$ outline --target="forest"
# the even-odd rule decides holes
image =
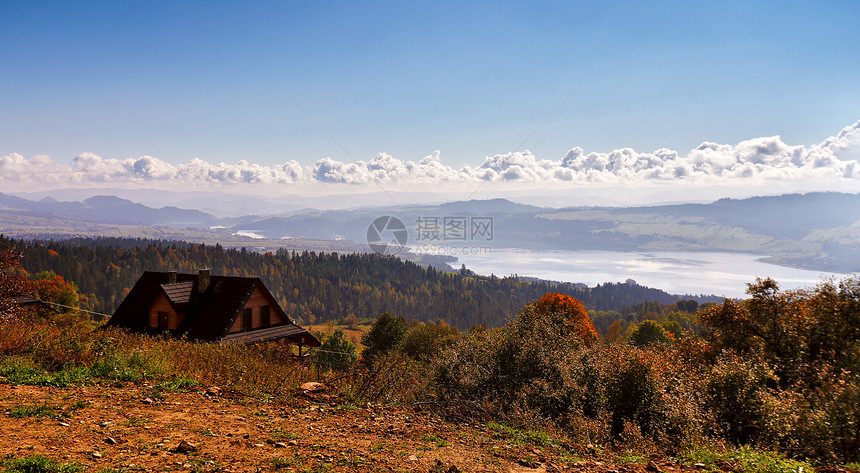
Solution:
[[[77,238],[62,240],[21,240],[0,236],[0,246],[14,247],[23,251],[22,266],[31,276],[49,271],[74,284],[80,294],[80,308],[110,315],[144,271],[164,271],[175,269],[185,273],[194,273],[200,268],[210,268],[211,274],[261,278],[288,315],[302,323],[317,323],[354,316],[359,319],[372,319],[385,311],[418,321],[442,320],[463,330],[476,325],[499,326],[521,307],[548,292],[557,292],[580,299],[587,309],[598,311],[623,311],[627,307],[645,302],[668,305],[680,299],[660,290],[629,283],[607,283],[591,288],[542,282],[525,282],[513,277],[481,276],[442,271],[376,253],[353,253],[299,252],[284,250],[263,253],[187,242],[124,238]]]

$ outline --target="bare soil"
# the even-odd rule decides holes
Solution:
[[[61,462],[83,465],[90,471],[211,471],[240,472],[275,471],[435,471],[539,472],[548,471],[596,472],[693,471],[697,470],[656,457],[641,463],[612,464],[579,456],[563,446],[546,447],[517,442],[483,425],[448,422],[432,414],[411,408],[375,405],[354,408],[337,397],[300,391],[286,398],[268,399],[239,395],[211,387],[163,393],[146,384],[129,384],[112,386],[53,387],[0,385],[0,457],[41,455]]]

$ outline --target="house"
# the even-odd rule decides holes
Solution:
[[[183,274],[176,271],[162,272],[145,271],[108,321],[107,326],[124,327],[136,332],[147,333],[168,333],[180,336],[185,335],[191,340],[227,342],[250,344],[283,339],[299,345],[299,349],[321,346],[320,342],[305,329],[295,324],[277,303],[269,291],[258,277],[210,276],[209,269],[204,269],[195,274]]]

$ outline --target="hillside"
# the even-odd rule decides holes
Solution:
[[[76,284],[81,292],[83,308],[110,314],[145,270],[166,271],[172,269],[193,273],[199,268],[209,267],[214,275],[259,276],[289,316],[306,324],[340,319],[352,314],[359,318],[373,318],[386,311],[423,322],[440,319],[463,329],[476,325],[498,326],[526,303],[552,291],[573,295],[583,301],[590,310],[618,310],[647,300],[668,304],[680,299],[663,291],[634,284],[608,283],[591,288],[542,282],[526,282],[513,278],[484,277],[440,271],[388,256],[371,253],[290,252],[283,249],[273,253],[261,253],[181,242],[126,239],[79,239],[59,241],[32,241],[10,240],[0,237],[0,244],[27,248],[22,264],[25,270],[33,274],[50,270]]]

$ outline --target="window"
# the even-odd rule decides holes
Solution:
[[[164,311],[159,311],[158,314],[158,328],[163,329],[167,329],[168,327],[168,312]]]
[[[267,327],[271,325],[269,308],[268,304],[260,307],[260,327]]]
[[[252,308],[247,308],[242,310],[242,330],[250,330],[252,327]]]

